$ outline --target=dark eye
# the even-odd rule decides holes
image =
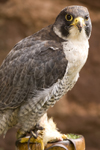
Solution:
[[[73,20],[73,16],[68,14],[65,16],[65,19],[68,21],[72,21]]]
[[[85,16],[85,17],[86,22],[89,18],[89,16]]]

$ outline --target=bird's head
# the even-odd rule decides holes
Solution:
[[[89,38],[91,34],[92,27],[90,18],[89,13],[86,7],[80,6],[69,6],[65,8],[64,8],[57,17],[54,24],[53,29],[56,34],[61,38],[66,40],[66,39],[70,38],[70,37],[75,39],[76,38],[80,37],[81,36],[83,38],[89,39]]]

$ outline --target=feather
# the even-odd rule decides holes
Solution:
[[[41,118],[39,122],[40,126],[41,126],[45,129],[42,131],[39,130],[38,132],[40,136],[41,134],[41,136],[43,140],[44,146],[49,142],[59,141],[63,141],[62,140],[67,138],[67,135],[63,134],[60,133],[57,128],[55,123],[53,122],[53,118],[48,119],[47,114],[48,113],[45,113],[42,118]]]

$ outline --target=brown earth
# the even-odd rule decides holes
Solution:
[[[69,5],[82,5],[88,7],[91,16],[93,27],[92,35],[90,41],[90,51],[88,59],[86,64],[80,73],[80,77],[77,83],[73,89],[58,102],[56,104],[53,108],[50,108],[48,112],[49,116],[53,116],[56,123],[60,130],[64,133],[75,133],[84,135],[86,140],[86,144],[87,150],[100,150],[100,101],[99,97],[100,93],[100,54],[99,55],[100,46],[100,1],[98,0],[93,1],[89,0],[79,0],[81,1],[75,0],[35,0],[37,1],[31,0],[0,0],[0,64],[3,60],[7,54],[10,50],[18,41],[27,36],[30,35],[44,27],[54,22],[54,20],[58,13],[65,7]],[[0,150],[14,150],[14,143],[16,139],[15,136],[15,129],[9,130],[5,139],[0,138]]]

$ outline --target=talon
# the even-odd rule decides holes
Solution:
[[[39,136],[36,138],[32,137],[32,134],[31,136],[27,136],[19,139],[16,141],[16,145],[17,147],[19,143],[28,143],[28,150],[30,150],[30,148],[29,144],[32,143],[37,143],[41,144],[41,150],[44,150],[44,146],[43,139]]]
[[[32,130],[31,132],[31,135],[36,139],[38,137],[38,133],[36,132],[35,134]]]
[[[35,139],[36,138],[38,137],[38,132],[36,131],[40,130],[44,130],[44,128],[38,124],[36,124],[36,125],[33,130],[32,132],[31,130],[31,133]]]
[[[17,137],[18,139],[15,144],[16,144],[17,147],[19,143],[28,143],[28,150],[30,150],[29,144],[32,143],[40,143],[41,145],[41,150],[44,150],[44,146],[43,139],[42,140],[41,136],[38,136],[38,132],[36,131],[40,130],[44,130],[45,129],[38,124],[36,124],[36,127],[35,125],[33,131],[28,132],[26,133],[31,133],[31,135],[30,136],[26,136],[26,134],[22,134],[24,133],[19,130],[17,133]]]
[[[35,129],[36,130],[44,130],[44,128],[38,124],[36,124]]]

